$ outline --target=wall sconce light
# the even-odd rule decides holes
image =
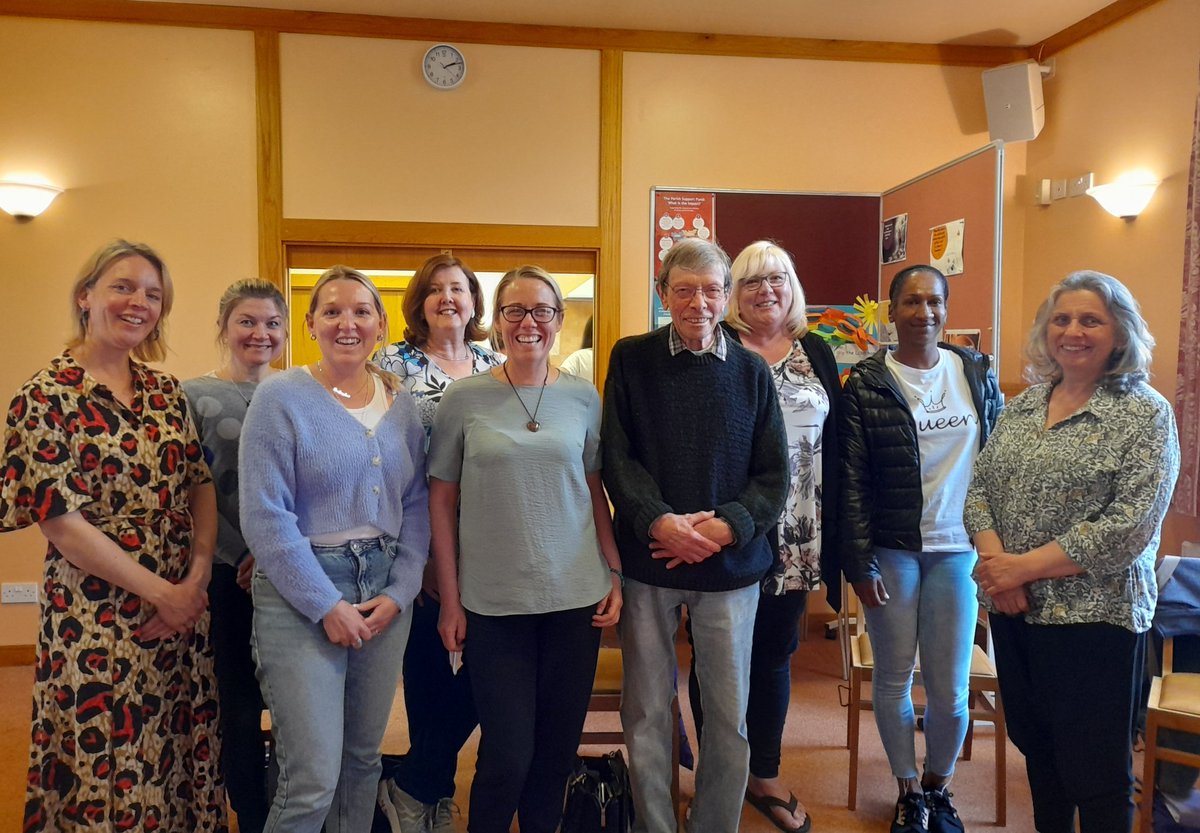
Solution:
[[[1121,175],[1115,182],[1090,188],[1085,192],[1091,196],[1110,214],[1128,221],[1137,217],[1146,207],[1160,183],[1149,174],[1144,172]]]
[[[0,209],[19,219],[30,219],[39,215],[46,210],[63,189],[46,184],[27,181],[6,180],[0,180]]]

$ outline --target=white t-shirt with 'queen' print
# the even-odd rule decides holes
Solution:
[[[885,357],[886,365],[896,380],[916,423],[921,469],[923,502],[920,528],[924,552],[951,552],[971,549],[971,542],[963,524],[963,508],[974,461],[979,449],[979,419],[971,397],[961,358],[950,351],[939,348],[939,360],[930,370],[913,368],[898,362],[890,351]]]

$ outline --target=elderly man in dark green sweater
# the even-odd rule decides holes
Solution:
[[[676,828],[670,798],[671,705],[676,669],[675,638],[684,604],[689,610],[705,718],[689,826],[690,833],[729,833],[738,829],[750,759],[745,724],[753,628],[761,579],[775,558],[765,533],[778,522],[788,486],[785,431],[770,371],[762,359],[723,334],[718,324],[730,289],[730,260],[717,244],[690,238],[668,250],[657,279],[657,292],[671,316],[671,324],[650,333],[620,340],[612,350],[605,389],[602,431],[604,481],[616,509],[615,530],[627,581],[620,630],[624,656],[622,720],[630,752],[637,833],[670,833]]]

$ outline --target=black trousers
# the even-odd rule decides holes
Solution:
[[[561,820],[565,786],[574,762],[592,690],[601,631],[590,624],[595,606],[542,614],[503,616],[486,616],[468,612],[465,651],[481,732],[477,765],[470,797],[469,832],[474,833],[508,833],[515,813],[522,833],[555,833]]]
[[[222,563],[214,563],[208,592],[211,615],[210,636],[213,644],[216,675],[220,700],[220,726],[222,737],[220,766],[231,805],[237,816],[239,830],[243,833],[261,833],[268,815],[270,799],[268,793],[261,716],[264,707],[251,650],[251,635],[253,608],[251,595],[236,584],[237,569]]]
[[[1140,702],[1146,636],[1111,624],[1033,625],[1021,618],[992,614],[991,618],[1001,693],[1010,737],[1025,757],[1033,804],[1035,825],[1039,833],[1072,833],[1077,811],[1080,833],[1130,833],[1133,819],[1132,741]]]
[[[433,804],[454,794],[458,754],[478,724],[469,679],[467,663],[463,663],[457,675],[453,673],[446,650],[436,629],[441,605],[423,593],[414,604],[412,623],[403,663],[403,680],[410,746],[408,753],[394,762],[389,773],[399,788],[424,804]]]

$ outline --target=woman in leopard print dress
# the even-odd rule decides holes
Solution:
[[[50,543],[45,563],[35,674],[32,739],[23,831],[128,830],[225,832],[225,795],[218,776],[217,705],[206,598],[216,527],[215,498],[196,433],[177,380],[137,362],[164,358],[162,328],[174,297],[170,277],[160,258],[145,245],[115,241],[90,259],[72,290],[72,308],[77,330],[64,352],[23,386],[8,410],[0,488],[0,532],[38,524]]]

